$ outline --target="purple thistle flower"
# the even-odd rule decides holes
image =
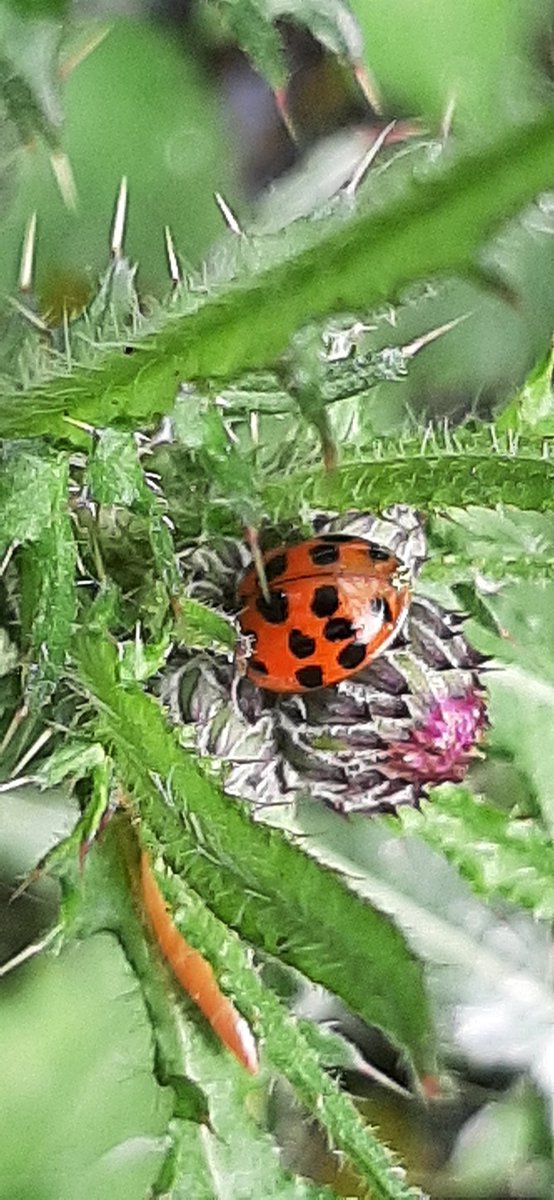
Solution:
[[[385,770],[393,768],[414,783],[458,782],[463,779],[472,759],[476,753],[476,746],[483,736],[487,724],[485,703],[482,693],[474,687],[470,687],[460,695],[447,694],[435,699],[428,708],[421,721],[414,725],[405,739],[389,745],[385,762],[382,766]]]

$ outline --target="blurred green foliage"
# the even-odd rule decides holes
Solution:
[[[140,282],[146,293],[163,291],[168,276],[163,228],[169,225],[185,261],[196,264],[221,226],[212,194],[217,188],[233,198],[229,132],[225,130],[225,120],[199,67],[180,50],[160,28],[120,18],[103,26],[85,25],[77,44],[67,46],[60,100],[63,107],[63,130],[59,136],[74,179],[75,205],[64,201],[54,174],[47,146],[36,142],[23,145],[16,165],[18,190],[4,218],[0,284],[5,290],[13,287],[25,224],[33,210],[39,214],[39,246],[37,288],[44,308],[61,314],[64,298],[78,308],[93,291],[109,247],[109,227],[121,178],[126,175],[131,199],[126,244],[131,260],[140,263]],[[14,70],[22,69],[24,30],[19,30],[13,60]],[[36,70],[57,72],[57,61],[37,63],[34,76],[37,87],[42,81]],[[51,38],[51,28],[41,26],[41,36]]]
[[[546,0],[459,0],[308,0],[205,0],[179,20],[172,8],[160,20],[146,4],[103,6],[13,0],[0,6],[1,416],[3,432],[35,440],[3,443],[0,464],[0,654],[2,961],[18,955],[56,923],[62,883],[64,933],[58,951],[1,979],[0,1047],[6,1119],[0,1123],[0,1200],[137,1200],[151,1189],[177,1200],[304,1198],[372,1193],[372,1200],[406,1199],[409,1187],[390,1156],[322,1068],[335,1063],[372,1088],[367,1110],[406,1154],[415,1180],[437,1197],[545,1200],[552,1195],[551,1058],[554,1012],[551,982],[554,648],[552,403],[553,199],[553,150],[551,12]],[[174,646],[232,648],[234,632],[226,617],[183,593],[177,556],[202,543],[209,584],[212,536],[266,523],[299,528],[313,507],[381,506],[398,499],[427,509],[430,552],[418,587],[467,615],[470,640],[495,661],[486,678],[490,721],[485,750],[462,789],[444,788],[403,822],[342,818],[311,802],[280,819],[299,842],[253,822],[221,795],[212,762],[189,759],[144,693]],[[79,808],[110,789],[111,753],[143,816],[143,838],[188,879],[166,884],[177,923],[223,972],[227,988],[266,1040],[266,1071],[253,1083],[228,1059],[193,1009],[168,990],[148,951],[112,826],[80,865],[78,841],[98,830],[98,804],[72,835]],[[337,996],[396,1040],[377,1084],[362,1055],[288,1022],[283,1005],[238,942],[237,930],[287,978],[282,992],[307,996],[307,1016],[351,1022]],[[388,1073],[412,1085],[396,1051],[416,1062],[423,1087],[440,1091],[429,1035],[433,1021],[444,1063],[459,1070],[459,1093],[425,1107],[381,1083]],[[285,136],[295,168],[260,195],[246,197],[245,144],[275,146]],[[287,1095],[284,1142],[302,1141],[282,1167],[273,1154],[270,1064],[282,1071],[308,1108],[298,1115]],[[348,127],[310,147],[327,94],[342,80]],[[310,1157],[307,1116],[316,1116],[365,1181],[341,1171],[322,1146]],[[110,249],[110,224],[122,177],[130,189],[125,234]],[[12,903],[12,890],[44,855],[67,835],[50,868]],[[24,232],[36,211],[38,233],[33,264],[19,277]],[[372,165],[363,159],[388,116],[402,117]],[[173,424],[150,441],[135,429],[169,412]],[[75,651],[75,627],[92,633],[86,670]],[[165,226],[178,253],[169,281]],[[430,345],[417,339],[463,317]],[[214,191],[238,214],[221,220]],[[335,1000],[309,987],[309,979],[333,989]],[[380,94],[384,116],[366,103]]]

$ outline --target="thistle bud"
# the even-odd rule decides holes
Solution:
[[[484,660],[463,637],[461,616],[418,594],[412,600],[407,619],[393,644],[358,673],[332,687],[305,693],[280,695],[258,689],[246,678],[236,679],[233,666],[224,656],[190,655],[166,677],[161,692],[175,719],[192,726],[197,751],[221,764],[226,788],[259,807],[291,800],[307,793],[342,812],[394,812],[401,805],[417,805],[428,784],[462,780],[486,728],[486,704],[478,672]],[[426,546],[421,516],[405,506],[397,504],[380,515],[354,512],[332,517],[317,513],[313,521],[316,532],[341,532],[368,539],[395,554],[415,581],[425,558]],[[244,548],[227,540],[222,548],[219,579],[215,549],[205,547],[191,555],[188,565],[191,594],[228,608],[233,566],[236,562],[236,579],[244,565]]]

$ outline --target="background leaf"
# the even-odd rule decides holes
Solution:
[[[0,1195],[6,1200],[18,1194],[34,1195],[41,1200],[83,1200],[87,1196],[131,1200],[145,1191],[155,1178],[164,1153],[163,1135],[168,1115],[168,1101],[151,1076],[152,1055],[150,1034],[139,989],[115,941],[104,934],[64,953],[58,962],[50,960],[26,968],[23,974],[2,987],[2,1025],[0,1043],[3,1060],[4,1096],[10,1112],[10,1123],[4,1123],[0,1138],[3,1167]],[[45,1094],[55,1088],[56,1103],[45,1107]],[[82,1125],[87,1128],[87,1155],[83,1155]],[[102,1105],[94,1100],[101,1094]]]
[[[294,827],[305,837],[310,854],[349,873],[354,888],[393,916],[415,950],[428,965],[428,980],[444,1045],[482,1064],[505,1064],[529,1071],[549,1098],[552,1088],[547,1051],[554,1028],[554,1001],[550,988],[547,965],[550,942],[547,930],[539,930],[530,919],[517,913],[498,912],[476,900],[451,866],[417,839],[389,831],[385,820],[351,817],[348,821],[308,804],[300,806]]]
[[[533,821],[515,818],[488,804],[465,788],[445,785],[433,789],[431,802],[423,804],[422,813],[406,809],[400,810],[401,823],[407,832],[415,833],[447,858],[470,884],[473,890],[486,898],[499,895],[517,905],[531,910],[536,918],[552,921],[554,914],[554,844]]]
[[[539,36],[547,16],[547,5],[526,0],[502,0],[485,11],[478,0],[462,0],[456,5],[445,5],[439,0],[422,3],[409,0],[381,0],[368,4],[361,0],[351,0],[351,7],[359,22],[364,36],[364,58],[381,83],[389,103],[411,112],[423,113],[437,123],[444,117],[449,103],[453,102],[455,127],[485,140],[498,125],[510,123],[534,108],[538,89],[529,51],[534,36]],[[389,53],[391,37],[394,41],[394,54]]]

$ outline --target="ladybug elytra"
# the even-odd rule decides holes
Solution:
[[[283,546],[265,553],[263,561],[269,592],[265,597],[254,566],[247,570],[239,585],[238,596],[243,605],[238,618],[244,646],[248,647],[245,673],[257,686],[276,692],[300,692],[333,685],[362,669],[395,638],[407,614],[410,600],[410,572],[389,550],[373,542],[349,534],[321,534],[294,546]]]

